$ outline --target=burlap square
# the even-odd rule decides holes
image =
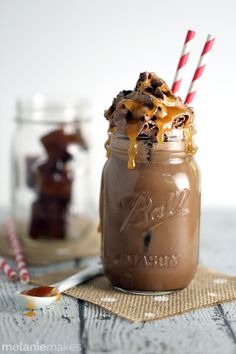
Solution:
[[[157,296],[131,295],[113,289],[108,280],[104,275],[91,280],[83,284],[65,291],[66,294],[76,298],[88,301],[94,304],[98,305],[115,314],[132,321],[137,322],[163,319],[163,318],[180,314],[197,309],[218,304],[225,302],[231,301],[236,299],[236,277],[230,276],[202,266],[199,266],[194,279],[187,288],[168,295]],[[51,274],[32,279],[32,283],[40,285],[51,284],[64,278],[78,271],[74,269],[69,271]]]

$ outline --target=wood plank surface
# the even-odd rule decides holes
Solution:
[[[236,353],[236,348],[235,343],[225,324],[218,307],[199,310],[195,312],[158,321],[139,324],[130,323],[107,313],[95,306],[89,306],[85,305],[83,309],[85,321],[82,332],[81,341],[85,353],[101,353],[105,352],[114,353],[143,353],[147,354],[156,353],[180,353],[184,354],[195,353],[201,354],[212,353]]]
[[[0,353],[2,344],[31,344],[38,343],[51,344],[52,348],[43,352],[54,353],[59,353],[57,345],[70,345],[79,346],[75,352],[90,354],[95,353],[129,354],[134,353],[152,354],[165,353],[178,353],[209,354],[213,353],[236,354],[236,309],[235,302],[199,310],[186,314],[153,322],[134,324],[115,316],[96,306],[66,296],[62,296],[62,301],[51,308],[41,310],[34,319],[26,317],[16,306],[13,299],[14,292],[24,287],[20,284],[13,284],[7,281],[4,276],[0,275]],[[220,211],[214,210],[203,213],[202,222],[200,263],[229,273],[236,274],[235,252],[236,248],[236,211]],[[32,276],[80,265],[78,260],[45,267],[34,267],[30,269]],[[74,352],[66,347],[64,351],[60,350],[61,353]],[[17,351],[8,351],[14,353]]]

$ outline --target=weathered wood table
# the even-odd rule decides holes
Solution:
[[[16,307],[12,298],[14,291],[21,289],[21,284],[11,284],[1,273],[0,278],[0,353],[4,352],[13,353],[27,352],[27,346],[35,344],[28,352],[65,353],[71,352],[84,353],[110,353],[114,354],[137,353],[151,354],[164,353],[178,353],[209,354],[213,353],[226,354],[236,353],[236,302],[229,303],[153,322],[135,324],[118,317],[114,316],[100,308],[80,300],[76,300],[67,296],[63,296],[60,305],[45,310],[41,310],[37,316],[33,318],[25,317],[21,311]],[[236,211],[226,211],[212,210],[203,212],[201,231],[201,242],[200,263],[232,274],[236,274]],[[53,266],[29,268],[32,275],[39,275],[48,272],[78,266],[79,260],[68,262]]]

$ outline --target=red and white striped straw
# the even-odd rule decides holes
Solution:
[[[10,266],[10,265],[7,264],[5,258],[1,257],[0,258],[0,268],[7,277],[12,281],[16,281],[18,278],[17,274],[16,273]]]
[[[215,38],[216,37],[210,34],[209,34],[206,39],[200,58],[189,88],[185,101],[186,104],[191,104],[195,96],[197,90],[197,86],[199,82],[199,80],[202,76],[205,69],[206,63],[214,43]]]
[[[8,220],[5,225],[6,229],[9,239],[12,250],[14,254],[17,268],[19,272],[20,281],[25,284],[29,282],[30,280],[29,274],[26,266],[26,262],[22,253],[21,245],[20,244],[19,239],[12,221]]]
[[[187,63],[190,53],[190,49],[195,35],[195,31],[189,30],[188,31],[185,40],[182,50],[181,54],[176,71],[173,84],[172,87],[172,92],[175,94],[179,89],[182,81],[183,75],[183,70]]]

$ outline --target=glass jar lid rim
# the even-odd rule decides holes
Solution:
[[[23,97],[18,100],[16,104],[16,121],[43,122],[53,123],[56,122],[68,122],[85,121],[90,120],[87,114],[86,110],[88,110],[89,104],[88,100],[84,99],[80,99],[77,97],[60,97],[48,96],[37,94],[30,97]]]
[[[168,140],[164,141],[163,143],[169,142],[173,141],[173,142],[177,141],[181,141],[185,140],[184,133],[184,129],[180,128],[176,129],[172,129],[168,135]],[[139,135],[135,138],[139,141],[152,141],[152,143],[157,143],[156,139],[153,139],[153,137],[151,137],[143,135]],[[109,135],[112,135],[122,140],[129,140],[128,136],[119,132],[109,132]]]

